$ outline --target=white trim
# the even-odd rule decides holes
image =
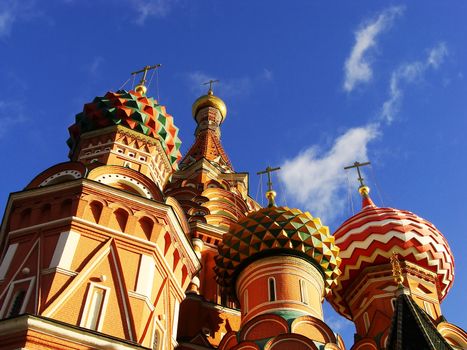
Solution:
[[[34,277],[30,277],[15,281],[10,284],[7,290],[8,290],[6,297],[5,297],[3,305],[0,311],[0,318],[8,317],[9,316],[4,314],[8,311],[10,311],[6,308],[11,309],[8,307],[12,301],[11,298],[15,288],[15,285],[29,281],[29,282],[23,302],[19,313],[22,314],[24,313],[29,299],[31,295],[33,288],[34,282],[36,278],[33,276]]]
[[[58,267],[67,270],[71,270],[71,266],[78,244],[80,238],[80,234],[76,232],[69,230],[71,231],[61,232],[55,248],[53,256],[50,263],[49,268],[53,268]]]
[[[15,243],[8,246],[8,249],[1,263],[0,268],[0,281],[4,279],[6,275],[7,272],[15,253],[19,243]]]
[[[75,328],[69,325],[29,315],[24,315],[22,316],[2,321],[2,327],[0,327],[0,336],[8,335],[20,331],[32,330],[42,334],[61,339],[65,339],[74,344],[79,344],[86,347],[94,349],[140,350],[142,345],[136,344],[131,344],[119,339],[108,337],[102,334],[90,332],[86,330]]]
[[[151,299],[156,269],[155,263],[156,265],[155,259],[151,256],[145,254],[141,254],[138,275],[136,287],[136,293],[143,295],[150,299]]]
[[[102,330],[103,323],[105,316],[106,311],[111,289],[107,287],[90,281],[87,294],[85,300],[85,306],[82,314],[80,320],[80,326],[86,328],[95,330],[100,331]],[[98,320],[95,329],[90,327],[90,312],[93,312],[95,310],[90,310],[93,299],[94,293],[96,289],[100,289],[104,290],[104,294],[103,299],[100,304],[100,308],[98,316]]]
[[[172,341],[176,341],[178,328],[179,315],[180,303],[178,299],[174,296],[173,296],[175,300],[174,310],[172,326]]]
[[[370,326],[370,322],[368,314],[368,312],[366,312],[363,314],[363,318],[365,327],[365,331],[368,332]]]

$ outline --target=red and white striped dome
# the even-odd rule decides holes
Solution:
[[[408,211],[389,208],[378,208],[371,200],[367,193],[363,193],[363,209],[343,223],[334,234],[336,244],[340,249],[340,255],[342,262],[340,267],[342,272],[330,301],[334,308],[345,317],[350,318],[350,312],[342,296],[349,285],[365,267],[389,263],[390,257],[394,251],[404,260],[414,263],[437,274],[438,278],[437,284],[440,300],[444,298],[452,285],[454,277],[454,259],[449,246],[444,236],[436,228],[433,224]]]

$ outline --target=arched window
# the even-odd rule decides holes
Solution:
[[[244,301],[243,306],[245,316],[248,312],[248,290],[245,290],[244,295]]]
[[[11,304],[10,309],[8,313],[8,317],[18,316],[21,312],[26,294],[26,290],[20,290],[15,293],[15,294],[12,300],[13,300]]]
[[[71,214],[72,204],[72,200],[70,199],[65,199],[61,204],[60,210],[60,214],[63,216],[67,216]]]
[[[92,215],[93,218],[96,223],[100,223],[99,222],[103,207],[102,203],[95,201],[94,201],[90,204],[90,208]]]
[[[276,299],[276,283],[274,278],[272,277],[271,276],[268,280],[268,285],[269,301],[275,301]]]
[[[51,204],[47,203],[42,206],[41,211],[40,218],[41,222],[44,222],[50,219],[51,215]]]
[[[300,287],[300,294],[301,302],[305,304],[308,304],[308,293],[306,283],[304,280],[300,279],[299,281]]]
[[[365,312],[363,316],[364,319],[365,329],[367,333],[370,326],[370,324],[369,317],[367,312]]]
[[[118,224],[118,227],[123,233],[125,230],[129,214],[124,210],[122,209],[117,209],[114,213],[116,220]]]
[[[151,237],[154,225],[154,223],[150,218],[146,217],[142,217],[138,222],[139,225],[142,231],[148,240],[149,239],[152,238]]]

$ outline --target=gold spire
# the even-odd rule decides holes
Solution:
[[[280,170],[280,167],[273,168],[269,166],[263,171],[261,171],[257,173],[257,175],[266,174],[268,175],[268,190],[266,193],[266,197],[268,200],[268,207],[276,206],[275,199],[275,198],[277,194],[274,190],[273,192],[272,186],[271,173],[274,171]]]
[[[145,86],[147,74],[148,71],[151,70],[161,67],[161,64],[155,64],[157,65],[149,66],[149,65],[138,71],[132,72],[131,75],[136,75],[140,73],[144,73],[139,83],[135,88],[135,91],[142,94],[143,95],[145,95],[147,91],[147,87]]]
[[[392,266],[394,280],[398,285],[399,288],[403,288],[404,277],[403,277],[401,268],[400,263],[398,257],[398,255],[394,250],[390,259]]]

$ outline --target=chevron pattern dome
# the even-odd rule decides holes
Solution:
[[[149,136],[159,139],[174,169],[177,169],[177,162],[181,159],[181,155],[180,151],[181,141],[178,136],[179,129],[174,124],[172,116],[167,113],[165,107],[157,103],[157,101],[139,92],[120,90],[116,92],[109,92],[103,97],[97,97],[90,103],[85,104],[83,111],[76,115],[74,124],[69,127],[70,138],[68,139],[67,143],[72,151],[76,146],[81,134],[113,125],[121,125]]]
[[[334,243],[334,237],[330,235],[328,227],[322,225],[319,218],[313,218],[310,213],[286,207],[267,207],[251,213],[247,216],[231,226],[230,231],[223,236],[223,240],[218,248],[219,254],[216,258],[216,271],[218,283],[233,294],[235,278],[247,262],[259,257],[266,253],[272,253],[283,251],[302,256],[314,262],[321,270],[324,277],[326,294],[337,284],[336,279],[340,273],[339,267],[340,263],[339,249]]]
[[[445,297],[452,285],[454,277],[454,261],[452,253],[446,239],[433,224],[408,211],[389,208],[378,208],[369,200],[369,205],[365,206],[360,212],[343,223],[334,234],[335,240],[340,249],[342,275],[339,278],[339,284],[333,291],[330,301],[334,308],[345,317],[350,318],[350,311],[343,298],[346,289],[365,267],[388,263],[393,252],[397,253],[401,260],[412,262],[437,274],[439,295],[441,300]]]

